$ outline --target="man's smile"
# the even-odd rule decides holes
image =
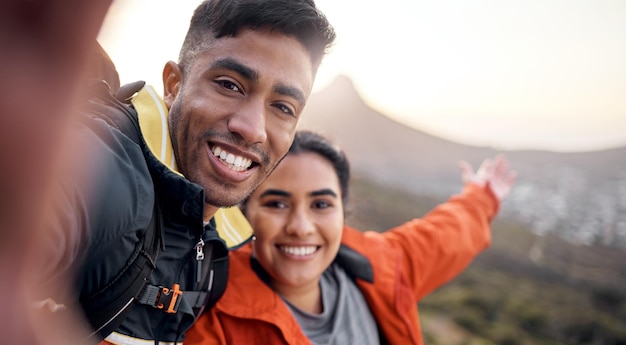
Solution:
[[[231,169],[238,172],[243,171],[248,169],[252,166],[253,162],[249,159],[242,156],[238,155],[228,152],[219,146],[218,145],[214,145],[211,150],[214,156],[216,156],[223,163]]]

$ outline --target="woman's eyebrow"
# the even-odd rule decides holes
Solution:
[[[267,189],[260,194],[260,197],[269,196],[277,196],[290,197],[291,195],[292,194],[288,192],[283,190],[275,189]]]
[[[319,190],[314,191],[310,193],[309,194],[309,195],[314,197],[316,196],[320,196],[329,195],[335,197],[337,197],[337,194],[331,189],[321,189]]]

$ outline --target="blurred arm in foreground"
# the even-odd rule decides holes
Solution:
[[[9,0],[0,4],[0,69],[0,160],[0,222],[0,295],[3,299],[0,320],[0,333],[5,344],[62,344],[75,337],[81,328],[67,326],[73,320],[42,320],[35,317],[29,302],[36,291],[53,288],[34,283],[39,272],[33,270],[29,260],[38,255],[39,232],[51,206],[51,191],[53,177],[58,168],[69,162],[74,150],[67,147],[65,133],[80,101],[80,85],[90,52],[105,15],[113,0],[89,1],[67,0],[27,1]]]

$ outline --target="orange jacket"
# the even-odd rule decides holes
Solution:
[[[498,203],[489,191],[474,185],[467,185],[461,194],[454,196],[421,219],[415,219],[384,233],[362,232],[345,226],[341,246],[361,258],[341,262],[347,272],[356,266],[367,277],[367,267],[373,282],[358,277],[355,282],[363,294],[379,326],[381,335],[389,344],[423,344],[417,304],[420,299],[461,272],[491,241],[490,222],[498,208]],[[261,281],[251,267],[251,247],[248,245],[231,253],[228,286],[222,299],[210,310],[206,312],[186,334],[184,345],[235,344],[311,344],[285,304],[273,290]]]

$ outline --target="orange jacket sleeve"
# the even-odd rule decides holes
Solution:
[[[474,184],[467,184],[460,194],[452,196],[447,202],[439,205],[421,219],[415,219],[390,230],[382,235],[389,244],[400,251],[401,269],[406,275],[414,289],[418,301],[425,296],[463,271],[475,257],[491,243],[491,233],[490,222],[497,212],[499,205],[497,200],[488,188],[483,188]]]

